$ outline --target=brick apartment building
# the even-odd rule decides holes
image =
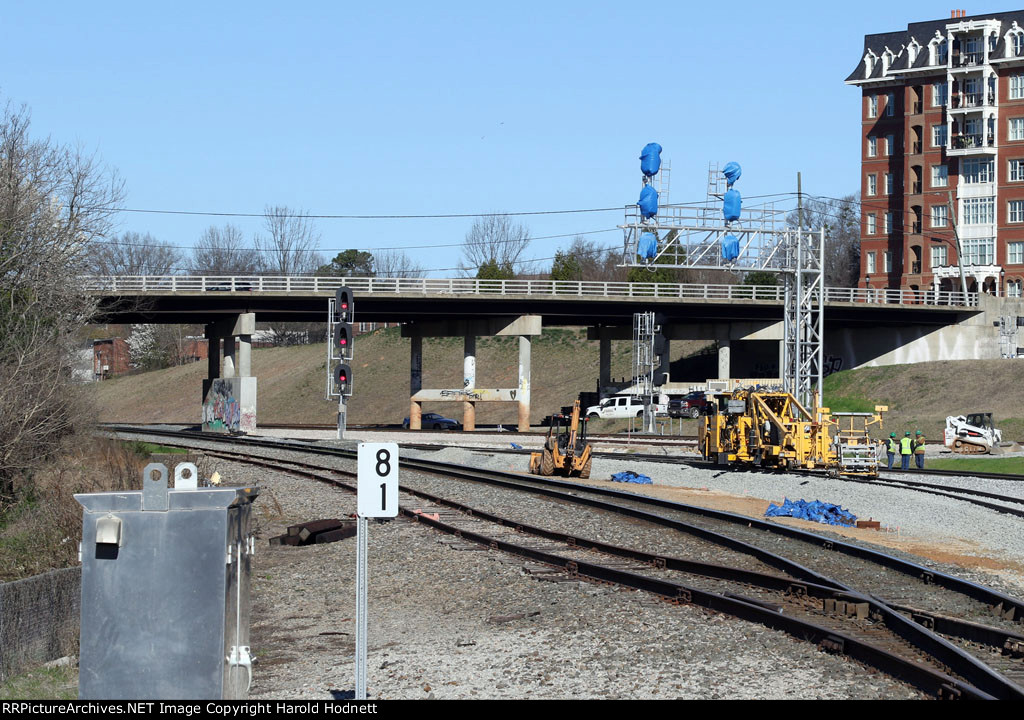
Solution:
[[[918,290],[960,290],[960,259],[969,290],[1020,297],[1024,288],[1024,10],[969,17],[955,10],[951,18],[910,24],[906,30],[865,36],[863,56],[846,82],[862,89],[861,256],[860,287]],[[960,237],[963,257],[958,259],[953,222]]]

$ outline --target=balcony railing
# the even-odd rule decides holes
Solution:
[[[952,98],[952,108],[971,108],[994,104],[994,95],[990,92],[988,93],[979,92],[975,93],[964,93],[960,95],[954,95]]]
[[[952,137],[951,143],[952,149],[969,149],[994,146],[994,135],[990,133],[987,137],[983,134],[968,134],[956,135]]]
[[[960,55],[959,60],[956,64],[960,67],[965,67],[981,65],[984,60],[984,52],[975,52],[969,53],[965,52]]]

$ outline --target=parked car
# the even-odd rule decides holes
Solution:
[[[643,400],[636,396],[619,395],[603,399],[599,404],[588,407],[585,414],[589,418],[619,418],[642,417],[644,406]],[[663,402],[658,402],[656,397],[655,414],[665,414],[668,406]]]
[[[442,416],[436,413],[423,413],[421,416],[421,428],[425,429],[446,430],[458,429],[461,425],[458,421]],[[403,428],[409,429],[409,419],[407,416],[403,421]]]
[[[709,405],[705,392],[701,391],[695,391],[684,396],[670,399],[668,405],[668,413],[670,417],[677,418],[686,417],[697,418],[707,413]]]

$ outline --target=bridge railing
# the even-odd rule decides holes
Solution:
[[[171,276],[93,276],[85,278],[87,289],[94,292],[126,293],[131,292],[209,292],[328,293],[345,284],[358,294],[488,295],[529,296],[565,296],[620,298],[639,297],[666,299],[784,301],[783,286],[766,286],[664,283],[539,280],[488,280],[472,278],[404,278],[289,276]],[[977,306],[978,293],[852,288],[825,288],[825,300],[830,303],[858,303],[963,306]]]

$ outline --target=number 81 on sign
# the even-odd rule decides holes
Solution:
[[[359,517],[371,518],[396,517],[398,513],[398,445],[394,443],[359,443],[358,448],[357,513]]]

